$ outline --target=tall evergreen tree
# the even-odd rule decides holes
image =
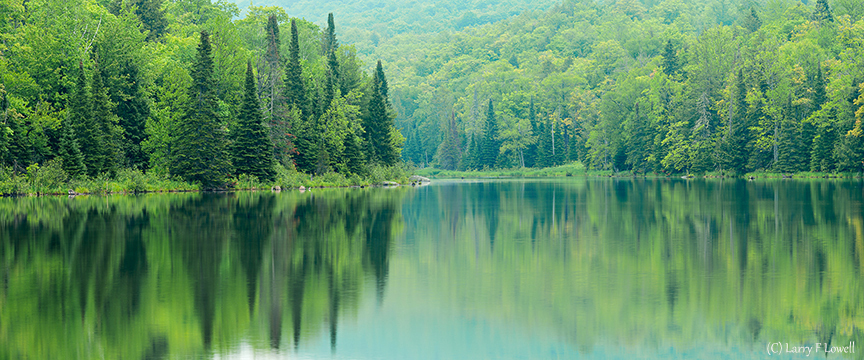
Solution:
[[[670,76],[676,74],[680,70],[680,66],[679,61],[675,47],[670,39],[666,43],[663,54],[662,64],[662,68],[665,73]]]
[[[325,31],[324,38],[322,44],[325,55],[331,52],[335,52],[339,45],[336,37],[335,24],[334,20],[333,13],[328,13],[328,25]]]
[[[744,81],[743,72],[739,69],[736,81],[736,90],[733,96],[734,113],[730,115],[730,119],[727,125],[727,131],[718,151],[718,161],[726,170],[730,170],[742,175],[746,168],[748,151],[746,144],[750,143],[749,138],[749,130],[747,124],[748,118],[746,97],[747,93],[747,89]]]
[[[123,130],[124,136],[123,150],[126,157],[126,161],[131,168],[145,169],[149,163],[148,154],[142,150],[141,145],[147,135],[145,129],[147,119],[150,115],[150,108],[145,96],[144,92],[140,86],[141,79],[138,66],[131,61],[127,61],[122,66],[120,75],[121,79],[120,90],[113,94],[113,101],[117,104],[116,113],[119,118],[119,123]]]
[[[362,174],[364,164],[360,138],[359,138],[352,129],[347,135],[345,141],[344,158],[345,158],[348,171],[354,174]]]
[[[371,163],[380,163],[388,165],[395,164],[398,159],[398,151],[393,142],[391,135],[391,131],[393,127],[393,120],[390,114],[386,93],[387,89],[386,77],[385,79],[382,65],[379,59],[376,70],[373,76],[371,93],[368,105],[367,115],[364,122],[364,127],[367,137],[366,151],[367,157]]]
[[[829,23],[834,21],[833,15],[827,0],[817,0],[814,11],[812,15],[812,20],[816,21],[820,23]]]
[[[552,141],[551,125],[546,121],[541,121],[538,126],[538,139],[537,141],[538,145],[536,166],[540,168],[553,166]]]
[[[273,146],[267,130],[264,126],[256,89],[256,85],[252,70],[251,62],[247,62],[247,67],[245,85],[245,92],[238,119],[237,131],[233,133],[233,140],[231,148],[232,162],[236,174],[246,174],[253,175],[262,180],[271,181],[275,178],[275,173],[271,150]]]
[[[749,12],[745,15],[742,18],[743,27],[747,29],[751,32],[757,31],[762,25],[762,21],[756,12],[755,7],[750,7]]]
[[[196,60],[192,70],[192,84],[189,90],[189,99],[184,116],[180,120],[177,128],[176,141],[170,165],[171,174],[181,176],[185,181],[200,183],[203,188],[212,189],[224,185],[225,176],[230,172],[229,155],[226,148],[226,142],[223,124],[216,111],[218,107],[215,83],[213,79],[213,59],[211,55],[211,46],[208,31],[201,31]]]
[[[148,31],[146,41],[158,41],[166,32],[168,23],[161,8],[162,6],[162,0],[137,0],[133,2],[136,6],[135,12],[143,24],[143,29]]]
[[[11,158],[9,148],[10,138],[9,133],[11,130],[9,127],[8,100],[6,92],[4,88],[0,86],[0,166],[4,165],[11,164]]]
[[[492,99],[489,99],[487,110],[486,118],[482,140],[482,154],[481,158],[484,166],[495,167],[500,148],[500,144],[498,138],[498,126],[494,111]]]
[[[67,116],[62,123],[61,127],[62,135],[60,141],[59,152],[58,154],[61,159],[61,165],[64,170],[70,177],[77,178],[86,174],[86,166],[83,161],[83,157],[75,134],[75,128],[71,121],[71,117]]]
[[[288,104],[296,106],[301,112],[303,116],[303,121],[307,120],[311,114],[306,93],[300,60],[300,50],[299,45],[298,32],[295,19],[291,19],[291,30],[289,46],[289,56],[286,64],[284,85],[285,87],[285,97]]]
[[[88,174],[94,176],[104,172],[112,175],[116,172],[118,163],[120,160],[117,150],[117,141],[113,138],[114,130],[114,125],[113,110],[109,99],[107,86],[105,86],[99,60],[96,56],[97,52],[94,44],[94,69],[92,79],[91,91],[92,95],[91,99],[92,103],[91,107],[93,120],[95,127],[94,131],[97,148],[93,150],[96,158],[93,162],[94,168],[88,167]]]
[[[538,146],[536,141],[527,146],[524,152],[524,159],[526,167],[535,167],[537,159],[537,154]],[[528,118],[531,128],[531,135],[537,135],[538,131],[536,117],[534,99],[532,95],[529,104]]]
[[[83,62],[79,61],[79,69],[76,80],[76,85],[75,90],[69,99],[67,109],[70,125],[71,125],[81,153],[83,157],[83,161],[88,173],[93,174],[98,174],[101,167],[102,158],[101,153],[102,149],[99,143],[100,138],[99,133],[99,128],[95,122],[92,113],[92,102],[83,67]]]
[[[331,51],[328,56],[324,94],[324,98],[322,102],[322,106],[329,107],[333,99],[334,95],[339,89],[339,65],[335,53]]]
[[[774,168],[783,172],[795,172],[799,171],[799,165],[802,159],[799,153],[801,138],[800,123],[794,118],[793,113],[792,101],[790,96],[785,105],[783,115],[783,119],[781,123],[780,134],[778,142],[778,158]]]

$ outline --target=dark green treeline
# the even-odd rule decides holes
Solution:
[[[115,196],[107,198],[44,198],[0,199],[0,225],[0,274],[4,284],[0,289],[0,335],[0,358],[89,358],[98,353],[110,358],[151,358],[195,356],[229,351],[244,338],[266,349],[296,349],[304,341],[303,334],[330,333],[331,346],[337,346],[340,317],[354,314],[365,294],[379,298],[384,295],[394,232],[401,222],[399,206],[405,191],[370,191],[333,190],[302,194],[238,193],[229,195],[191,194],[148,196]]]
[[[106,6],[50,0],[29,6],[3,6],[0,32],[8,41],[0,53],[0,167],[4,178],[26,173],[27,166],[60,159],[64,171],[73,178],[114,177],[119,170],[132,169],[181,178],[208,188],[224,187],[229,178],[246,173],[271,182],[281,172],[296,170],[316,174],[331,172],[364,175],[370,167],[398,163],[403,139],[393,124],[394,114],[388,96],[381,62],[371,77],[365,74],[352,46],[339,43],[332,13],[324,30],[307,21],[289,18],[280,7],[251,7],[245,18],[236,19],[239,11],[235,4],[205,2],[191,9],[182,3],[157,1],[113,2]],[[280,31],[279,27],[290,24],[290,31]]]

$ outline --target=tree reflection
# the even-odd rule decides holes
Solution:
[[[383,297],[392,238],[400,226],[399,204],[405,191],[371,190],[320,190],[312,194],[286,193],[184,194],[100,197],[0,199],[0,268],[3,282],[0,292],[0,358],[148,358],[193,356],[230,351],[240,340],[249,341],[255,346],[280,350],[288,336],[294,349],[300,346],[305,335],[328,331],[335,352],[339,317],[354,314],[365,289],[375,289]]]

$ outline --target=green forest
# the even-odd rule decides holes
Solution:
[[[673,0],[567,1],[541,10],[530,10],[494,23],[463,26],[441,23],[435,31],[421,29],[360,36],[349,30],[363,57],[374,40],[369,56],[384,60],[393,75],[390,82],[396,125],[407,138],[402,158],[411,163],[449,169],[544,167],[578,161],[590,169],[671,174],[719,172],[742,174],[755,171],[782,172],[862,172],[861,116],[862,50],[864,3],[848,0],[803,2],[786,0],[750,1],[709,0],[695,3]],[[400,18],[383,20],[391,24],[438,21],[437,14],[419,7]],[[364,19],[379,10],[348,8],[347,19]],[[454,17],[464,16],[468,10],[443,1]],[[501,13],[511,2],[489,4],[491,13]]]
[[[229,188],[242,183],[292,185],[323,175],[342,185],[404,176],[411,166],[456,170],[543,168],[567,164],[614,173],[742,175],[751,172],[799,173],[808,172],[860,174],[864,168],[864,141],[862,137],[864,6],[860,1],[718,0],[690,3],[677,0],[565,1],[558,3],[512,0],[490,3],[390,4],[384,3],[298,2],[260,6],[205,0],[154,0],[40,1],[2,0],[0,12],[0,194],[57,191],[70,183],[108,189],[110,180],[136,188]],[[337,21],[346,18],[344,40]]]
[[[351,46],[340,45],[332,13],[324,28],[302,19],[291,18],[280,8],[252,8],[243,19],[235,4],[205,1],[11,1],[0,2],[0,182],[6,184],[0,193],[28,192],[21,189],[47,183],[49,188],[84,179],[108,180],[145,178],[146,182],[162,181],[205,189],[227,188],[240,181],[289,184],[304,176],[338,174],[337,180],[359,183],[364,178],[386,177],[399,163],[403,138],[393,124],[395,114],[390,103],[386,76],[381,61],[367,75]]]

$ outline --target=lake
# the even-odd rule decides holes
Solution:
[[[436,181],[429,186],[270,192],[198,193],[62,197],[1,198],[0,208],[0,359],[323,358],[350,359],[528,359],[813,358],[819,345],[819,357],[841,358],[864,359],[864,189],[859,181],[559,178],[555,179]]]

